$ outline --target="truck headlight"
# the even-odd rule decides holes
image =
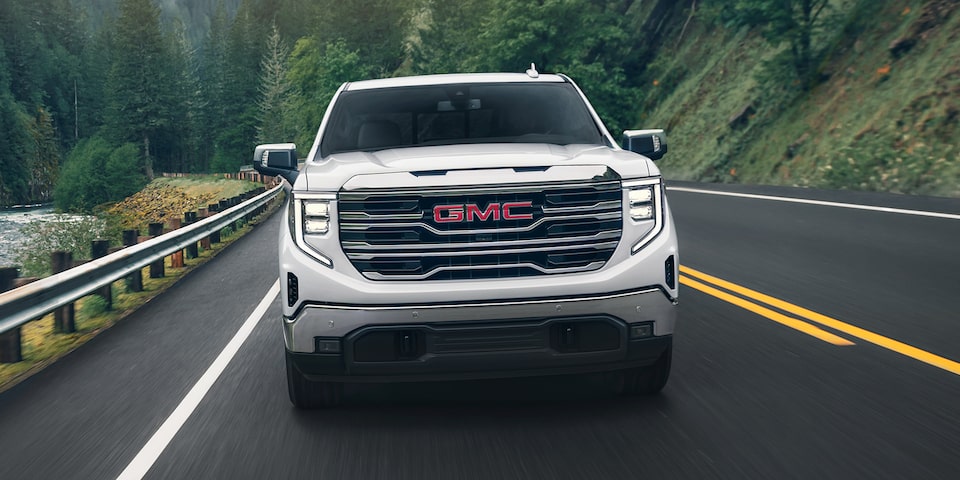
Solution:
[[[654,199],[653,186],[645,186],[629,190],[630,209],[629,210],[631,218],[636,221],[640,221],[653,219],[655,215],[655,211],[653,203]]]
[[[331,193],[302,193],[294,192],[291,198],[290,215],[290,227],[293,241],[300,249],[327,267],[333,268],[333,263],[330,257],[323,252],[330,246],[326,244],[335,241],[327,235],[331,231],[332,225],[331,216],[335,214],[335,205],[331,204],[336,200],[336,195]]]
[[[628,203],[628,213],[633,225],[637,228],[643,229],[643,233],[638,232],[640,236],[631,247],[631,254],[635,254],[660,233],[664,224],[662,198],[662,180],[658,178],[629,180],[623,182]]]
[[[305,200],[302,202],[303,214],[303,230],[305,234],[324,234],[328,232],[330,220],[329,213],[329,202],[321,200]]]

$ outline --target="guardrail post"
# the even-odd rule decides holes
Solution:
[[[161,257],[161,259],[151,264],[150,265],[150,272],[149,274],[150,278],[161,278],[165,276],[164,267],[164,261]],[[150,223],[148,227],[148,234],[152,237],[157,237],[163,234],[163,223]]]
[[[14,363],[22,361],[22,356],[21,327],[18,326],[6,332],[0,334],[0,363]],[[18,269],[15,267],[5,267],[0,269],[0,292],[6,291],[13,288],[14,282],[18,275]]]
[[[98,239],[91,242],[91,258],[95,259],[103,257],[107,255],[109,250],[109,240]],[[108,284],[100,289],[99,294],[106,302],[106,310],[112,310],[112,291],[111,284]]]
[[[221,239],[219,230],[211,233],[209,237],[209,241],[213,244],[220,243]],[[210,214],[213,215],[221,211],[221,206],[222,202],[218,204],[209,204],[208,206]]]
[[[210,236],[200,239],[200,247],[206,250],[210,249],[211,245]],[[200,208],[198,211],[198,219],[206,219],[209,215],[207,208]]]
[[[171,268],[184,268],[184,251],[181,249],[171,254]],[[169,222],[171,231],[181,228],[181,223],[180,218],[170,218]]]
[[[54,331],[58,333],[72,333],[76,331],[75,320],[75,304],[72,302],[59,308],[54,311]],[[57,251],[52,253],[52,271],[54,274],[63,272],[73,267],[73,263],[72,252]]]
[[[233,205],[231,199],[219,200],[219,204],[218,208],[220,212],[222,212],[228,209]],[[235,222],[228,225],[228,226],[235,231],[236,230],[236,226]]]
[[[196,241],[186,247],[186,258],[191,259],[197,258],[199,256],[198,247]],[[184,226],[191,225],[197,221],[197,212],[184,212]]]
[[[141,269],[139,269],[127,276],[127,288],[132,292],[139,292],[143,291],[142,273]],[[137,244],[139,234],[139,230],[124,230],[122,234],[123,238],[123,245],[126,247],[132,246]]]

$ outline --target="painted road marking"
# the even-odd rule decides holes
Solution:
[[[960,363],[915,347],[824,315],[721,279],[685,266],[681,265],[680,269],[684,276],[696,277],[702,281],[711,283],[717,286],[806,319],[819,324],[922,362],[960,376]],[[681,277],[681,283],[684,283],[684,277]]]
[[[960,220],[960,214],[954,214],[916,210],[894,208],[836,202],[814,200],[795,198],[731,192],[723,192],[682,187],[667,187],[668,190],[672,191],[736,197],[796,203],[814,205],[836,207],[899,214]]]
[[[782,314],[717,289],[683,275],[680,280],[682,284],[740,307],[769,319],[837,346],[849,346],[854,344],[848,340],[826,331],[814,325]]]
[[[131,462],[119,476],[117,480],[139,480],[143,478],[173,438],[193,412],[231,361],[262,318],[280,291],[279,279],[277,279],[260,303],[243,324],[237,333],[226,346],[173,412],[150,439]]]

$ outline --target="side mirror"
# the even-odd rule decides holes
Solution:
[[[274,176],[280,176],[284,178],[292,185],[295,181],[299,173],[298,166],[298,161],[296,153],[296,145],[291,143],[285,144],[270,144],[260,145],[255,148],[253,163],[254,169],[265,175]]]
[[[623,132],[622,148],[645,156],[655,161],[663,157],[667,152],[667,144],[666,137],[662,129],[652,129],[650,130],[627,130]]]

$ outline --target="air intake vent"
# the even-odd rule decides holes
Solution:
[[[297,303],[299,296],[298,277],[292,273],[288,272],[287,277],[287,299],[288,307],[293,307]]]
[[[665,282],[670,289],[676,289],[676,280],[675,257],[672,255],[667,258],[665,262]]]

